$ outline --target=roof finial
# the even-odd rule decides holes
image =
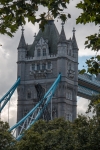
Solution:
[[[51,15],[49,9],[48,12],[45,18],[47,20],[53,20],[53,16]]]
[[[23,25],[22,27],[21,31],[22,29],[22,34],[23,34],[25,29],[24,29]]]
[[[64,22],[62,20],[61,26],[62,24],[62,28],[64,28]]]
[[[22,25],[22,30],[21,28],[22,32],[21,38],[19,44],[18,49],[23,48],[27,49],[26,48],[26,44],[24,36],[24,27]]]
[[[72,31],[74,35],[76,30],[75,29],[75,28],[74,26]]]

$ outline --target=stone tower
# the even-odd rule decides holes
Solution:
[[[18,121],[28,113],[36,104],[38,102],[36,88],[35,90],[35,85],[36,83],[40,83],[45,90],[45,92],[48,90],[57,77],[60,72],[61,74],[61,82],[60,82],[54,95],[52,101],[52,111],[49,107],[49,110],[52,115],[52,119],[56,117],[63,117],[68,120],[73,121],[76,117],[77,103],[77,99],[78,77],[78,48],[75,36],[75,29],[73,29],[73,37],[68,40],[66,38],[64,30],[64,25],[63,23],[60,35],[54,23],[54,20],[50,19],[52,20],[48,20],[48,22],[45,26],[45,31],[44,29],[43,33],[41,29],[35,37],[34,42],[30,45],[26,44],[23,31],[25,30],[23,29],[22,28],[22,33],[18,48],[18,58],[17,67],[18,65],[17,72],[19,77],[20,75],[21,79],[21,80],[20,84],[17,89],[18,93],[18,98],[17,117],[17,121]]]

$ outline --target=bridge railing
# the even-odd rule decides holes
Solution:
[[[80,74],[78,75],[78,79],[84,80],[83,81],[86,81],[89,82],[90,84],[93,84],[100,87],[100,81],[96,80],[95,76],[94,79],[92,80],[92,75],[91,76],[87,74]],[[86,76],[89,76],[89,77]],[[90,78],[89,78],[90,77]]]

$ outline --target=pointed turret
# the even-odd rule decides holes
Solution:
[[[66,43],[66,38],[64,30],[64,23],[62,23],[62,29],[60,35],[58,44],[59,43]]]
[[[74,27],[73,29],[73,35],[72,40],[73,48],[78,49],[78,46],[76,41],[75,32],[76,31]]]
[[[22,33],[20,41],[17,49],[23,48],[26,49],[26,44],[24,36],[24,28],[22,26]]]
[[[61,32],[59,37],[58,46],[57,44],[58,48],[58,56],[61,57],[66,57],[67,55],[67,42],[64,30],[64,23],[62,23],[62,27]]]
[[[24,28],[22,27],[21,31],[22,29],[22,33],[20,41],[17,49],[18,49],[18,61],[21,61],[25,59],[26,55],[26,49],[27,47],[24,36]]]

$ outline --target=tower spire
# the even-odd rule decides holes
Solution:
[[[59,42],[57,43],[66,43],[66,38],[64,30],[64,22],[62,22],[61,25],[62,25],[62,29],[60,35]]]
[[[73,36],[75,36],[75,30],[76,32],[75,27],[73,27],[72,33],[73,31]]]
[[[74,27],[73,26],[73,31],[72,29],[73,35],[72,40],[73,44],[73,48],[77,48],[78,50],[78,48],[75,35],[75,31],[76,31]]]
[[[20,40],[18,47],[18,49],[21,48],[25,48],[26,50],[26,44],[24,36],[24,27],[22,25],[22,29],[20,30],[22,30],[22,34]]]
[[[22,29],[20,30],[22,30],[22,34],[24,34],[24,30],[25,30],[23,26],[22,25]]]

